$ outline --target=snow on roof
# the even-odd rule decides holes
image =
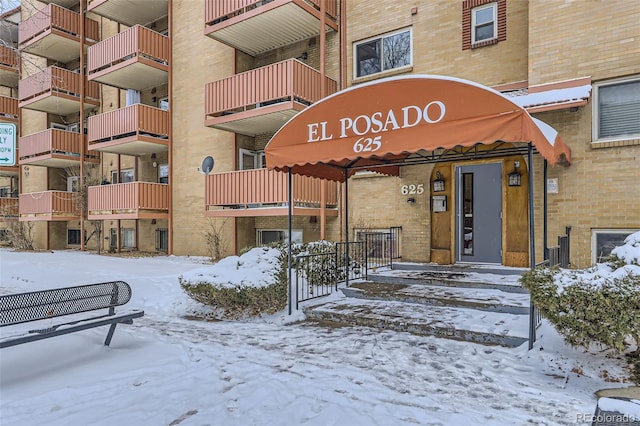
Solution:
[[[509,92],[504,94],[510,97],[513,102],[524,108],[530,108],[542,106],[548,106],[552,105],[561,107],[563,105],[574,104],[577,102],[587,102],[590,96],[592,85],[585,85],[574,87],[549,90],[540,92],[524,94],[520,91]]]

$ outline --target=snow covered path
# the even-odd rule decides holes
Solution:
[[[564,346],[553,331],[545,325],[535,350],[526,352],[526,345],[512,349],[354,327],[326,328],[304,323],[283,325],[284,314],[261,320],[233,322],[207,322],[186,320],[182,316],[194,307],[176,283],[180,272],[203,266],[190,258],[119,259],[74,252],[38,253],[16,253],[0,250],[0,292],[35,289],[39,284],[69,282],[73,269],[73,284],[108,279],[123,279],[133,286],[134,296],[130,308],[144,308],[147,314],[131,326],[118,326],[111,347],[101,346],[107,330],[95,329],[1,350],[0,357],[0,425],[13,425],[357,425],[525,425],[575,425],[578,413],[593,413],[596,401],[593,391],[606,386],[596,372],[609,360],[589,358]],[[578,376],[569,370],[580,367],[586,375]],[[614,363],[605,367],[614,375],[618,366]],[[66,267],[52,267],[51,259],[58,265],[65,262]]]

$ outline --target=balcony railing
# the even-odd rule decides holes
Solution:
[[[168,65],[170,57],[169,37],[144,27],[137,25],[92,46],[88,49],[88,64],[87,71],[89,80],[95,81],[121,88],[141,90],[164,84],[168,81]]]
[[[6,219],[17,218],[19,214],[19,208],[18,210],[19,200],[17,197],[0,197],[0,219]]]
[[[255,169],[211,174],[206,177],[205,193],[206,214],[210,216],[241,216],[286,215],[288,202],[288,177],[286,173],[265,169]],[[337,215],[336,207],[338,203],[337,183],[316,178],[293,175],[293,209],[295,215],[319,215],[320,209],[326,209],[327,215]],[[216,210],[213,207],[226,208]]]
[[[19,24],[18,31],[19,48],[25,52],[66,63],[79,57],[79,50],[82,18],[80,14],[55,4],[48,4],[45,8],[37,12],[29,18]],[[99,27],[98,22],[85,17],[84,24],[85,44],[90,45],[99,39]]]
[[[297,0],[279,1],[251,0],[205,0],[205,34],[221,42],[253,56],[319,35],[321,30],[320,19],[320,2],[325,0]],[[326,30],[337,30],[337,0],[326,0]]]
[[[19,114],[18,103],[18,99],[2,96],[0,96],[0,121],[17,122]]]
[[[129,26],[133,26],[137,24],[146,25],[168,15],[168,0],[160,0],[146,1],[142,8],[140,3],[129,0],[88,0],[87,5],[88,12],[91,12]]]
[[[78,219],[80,215],[80,210],[77,198],[77,193],[51,190],[47,191],[20,194],[19,199],[19,212],[21,221],[54,221],[58,220],[63,221]]]
[[[209,83],[205,86],[205,125],[252,136],[272,132],[280,128],[285,122],[307,106],[337,91],[337,82],[325,76],[325,93],[322,93],[321,75],[318,71],[295,59],[291,59],[242,73],[220,80]]]
[[[81,85],[83,81],[81,74],[57,67],[51,66],[44,70],[19,81],[19,107],[41,111],[64,116],[79,111]],[[99,84],[85,81],[85,109],[90,109],[99,105]]]
[[[21,137],[19,142],[20,148],[20,153],[19,161],[20,165],[37,165],[41,166],[62,168],[77,165],[81,158],[82,146],[84,143],[85,161],[95,163],[99,163],[99,153],[96,151],[87,151],[87,139],[85,135],[73,132],[56,129],[48,129],[37,133]]]
[[[113,219],[163,219],[168,218],[169,206],[169,185],[165,184],[146,182],[131,182],[125,183],[88,187],[88,216],[90,220]]]
[[[88,133],[89,147],[96,150],[131,155],[168,151],[169,138],[169,111],[141,104],[137,104],[89,117],[88,122]]]
[[[0,44],[0,86],[12,87],[16,87],[18,83],[19,77],[18,58],[19,54],[17,50],[4,46]]]

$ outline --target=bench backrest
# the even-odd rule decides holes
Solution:
[[[114,314],[114,307],[126,304],[131,299],[131,288],[125,281],[113,281],[93,284],[15,294],[4,295],[0,296],[0,327],[10,325],[51,318],[71,314],[103,309],[110,309],[110,314]]]

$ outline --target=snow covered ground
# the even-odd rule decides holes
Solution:
[[[0,425],[24,425],[346,425],[564,425],[589,424],[596,404],[595,390],[624,385],[610,381],[624,377],[622,360],[567,348],[549,324],[543,324],[533,351],[527,351],[527,344],[512,349],[352,327],[324,328],[299,322],[294,324],[284,313],[261,319],[227,322],[188,321],[185,317],[204,308],[184,295],[176,277],[203,268],[204,259],[191,257],[120,258],[73,251],[24,253],[0,249],[0,294],[115,280],[126,280],[133,288],[133,298],[126,308],[144,308],[145,316],[130,325],[119,325],[110,347],[103,346],[105,327],[3,349],[0,353]]]

